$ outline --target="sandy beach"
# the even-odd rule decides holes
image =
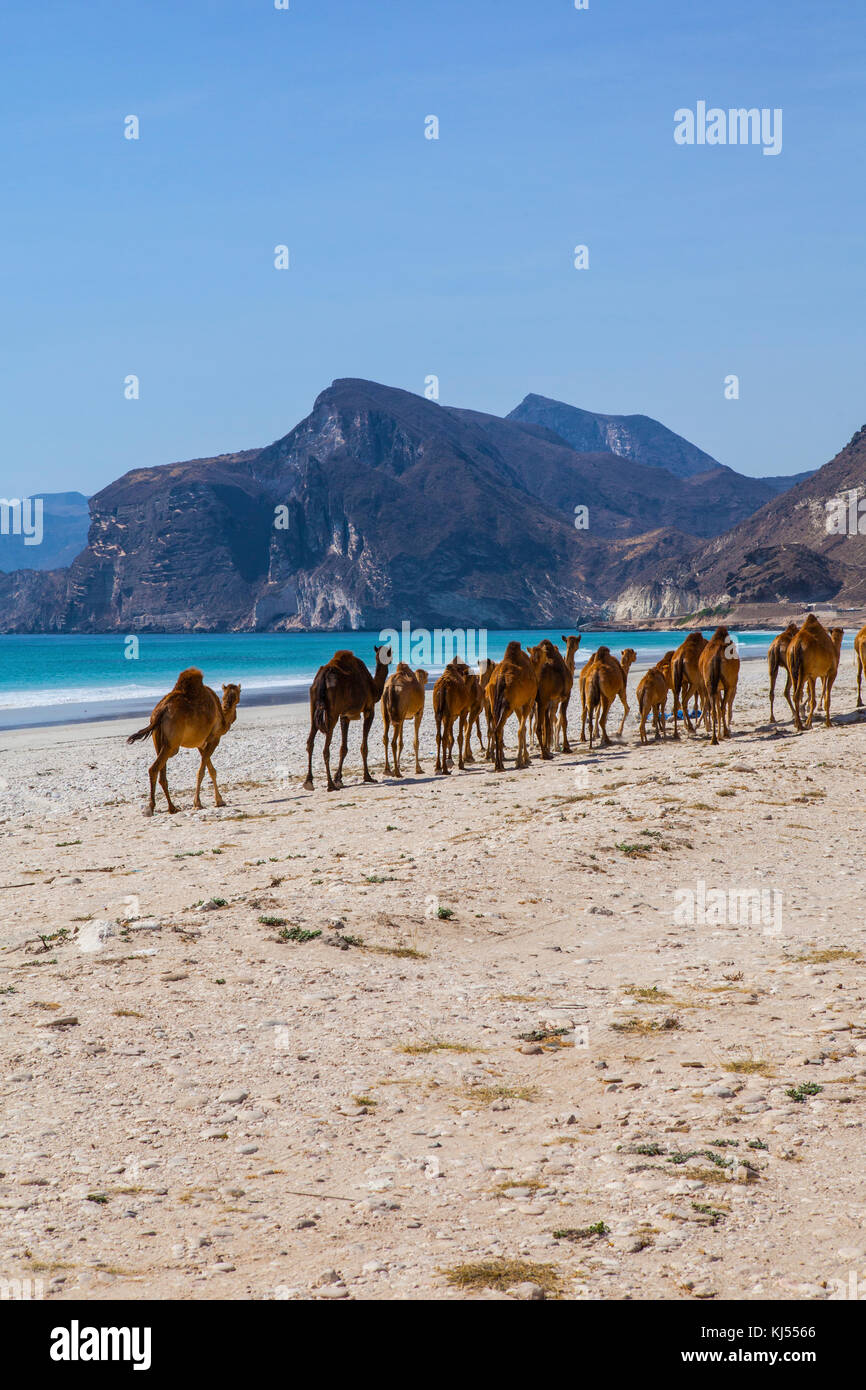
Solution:
[[[0,733],[0,1001],[3,1101],[0,1123],[0,1276],[36,1281],[45,1298],[421,1299],[440,1298],[828,1299],[866,1282],[862,1170],[866,1051],[862,885],[866,729],[856,713],[853,667],[846,653],[834,691],[834,726],[796,735],[789,720],[769,726],[765,662],[743,662],[731,740],[714,749],[703,735],[641,747],[633,704],[622,740],[589,754],[572,700],[573,753],[497,776],[482,762],[437,779],[429,692],[421,746],[425,773],[414,777],[408,739],[402,781],[383,777],[380,715],[370,735],[375,786],[360,784],[359,725],[353,724],[343,792],[326,794],[318,741],[314,793],[304,792],[306,706],[243,707],[214,758],[226,807],[190,810],[198,755],[183,752],[168,767],[180,815],[142,816],[151,744],[125,745],[140,718]]]

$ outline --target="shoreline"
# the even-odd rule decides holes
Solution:
[[[0,708],[0,740],[6,735],[50,730],[60,735],[91,726],[118,725],[135,722],[150,715],[156,701],[139,699],[94,702],[91,706],[87,702],[26,707]],[[309,694],[307,685],[266,688],[242,693],[240,710],[265,709],[293,709],[308,704]],[[636,677],[652,667],[652,662],[638,658],[630,668]],[[741,652],[742,663],[766,660],[766,652]],[[436,673],[432,673],[427,685],[428,693],[432,691]],[[629,681],[630,691],[636,690],[636,683]]]

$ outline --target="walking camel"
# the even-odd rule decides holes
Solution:
[[[735,642],[726,627],[720,626],[701,650],[698,664],[700,681],[706,703],[705,714],[709,712],[712,730],[711,744],[719,744],[719,733],[722,738],[729,737],[732,709],[737,687],[740,664]]]
[[[793,620],[783,631],[775,637],[769,648],[767,656],[769,679],[770,723],[775,723],[774,708],[774,695],[777,677],[780,670],[784,669],[786,678],[784,696],[793,714],[793,707],[790,696],[791,686],[791,677],[786,664],[786,656],[789,644],[798,631],[798,624]]]
[[[677,723],[678,708],[681,701],[682,717],[690,734],[696,732],[688,714],[688,701],[694,694],[701,700],[705,725],[709,721],[699,664],[701,654],[707,644],[707,640],[699,630],[689,634],[675,651],[671,663],[674,729],[673,736],[675,740],[679,738]]]
[[[361,660],[348,650],[337,651],[329,662],[319,668],[310,689],[310,731],[307,742],[308,772],[304,785],[305,790],[313,790],[312,759],[317,732],[324,735],[323,757],[327,776],[327,791],[342,790],[342,769],[347,750],[349,722],[358,719],[363,719],[361,747],[365,783],[375,781],[368,769],[368,736],[377,703],[382,695],[391,659],[391,648],[384,644],[374,647],[376,666],[373,675]],[[330,767],[330,750],[332,735],[339,719],[341,727],[341,746],[336,776],[332,779]]]
[[[635,649],[627,648],[622,651],[622,661],[617,660],[606,646],[600,646],[595,654],[587,681],[586,714],[589,726],[589,748],[593,748],[593,737],[601,734],[600,746],[607,746],[611,743],[607,731],[607,720],[611,704],[619,696],[625,710],[617,736],[622,734],[629,707],[627,701],[627,682],[628,672],[636,657]]]
[[[569,672],[565,660],[554,643],[544,638],[530,653],[536,670],[538,684],[535,707],[538,742],[542,760],[551,759],[556,714],[562,709],[563,700],[567,700],[570,687]],[[564,751],[569,752],[566,736]]]
[[[436,727],[436,743],[437,753],[435,770],[437,774],[448,775],[453,761],[454,725],[458,721],[457,745],[458,749],[458,766],[462,771],[465,766],[464,749],[467,718],[474,702],[473,674],[468,665],[456,656],[448,664],[435,683],[433,691],[433,708]]]
[[[673,653],[666,653],[664,657],[644,674],[637,688],[637,701],[640,720],[639,733],[641,742],[646,744],[648,740],[646,730],[647,716],[652,715],[655,739],[666,738],[665,719],[664,711],[669,690],[670,657]]]
[[[861,707],[863,703],[861,693],[861,682],[866,662],[866,625],[857,634],[854,639],[855,665],[857,676],[857,708]]]
[[[491,708],[492,737],[494,770],[504,772],[504,728],[511,714],[515,714],[518,721],[518,750],[515,768],[520,769],[530,765],[527,743],[527,723],[530,711],[537,697],[538,683],[536,670],[529,655],[522,650],[519,641],[510,641],[507,646],[502,660],[494,669],[487,686]]]
[[[405,720],[414,719],[414,738],[415,772],[420,774],[424,770],[419,759],[419,733],[424,711],[426,685],[429,673],[422,669],[414,670],[406,663],[401,662],[387,678],[383,691],[381,705],[383,721],[383,741],[385,756],[384,775],[390,775],[388,748],[388,737],[391,732],[394,778],[401,778],[400,763],[403,747],[403,727]]]
[[[803,728],[801,706],[805,689],[808,688],[810,703],[808,719],[805,727],[811,730],[817,705],[816,684],[818,677],[823,681],[822,698],[825,714],[825,727],[831,727],[830,711],[831,693],[837,671],[844,629],[837,626],[828,631],[811,612],[791,641],[787,650],[787,666],[791,677],[795,727],[800,732]]]
[[[175,814],[179,809],[172,802],[167,781],[166,764],[182,747],[198,749],[201,759],[196,781],[193,809],[201,809],[200,791],[205,768],[211,777],[216,807],[225,805],[220,794],[211,758],[222,737],[234,723],[241,690],[240,684],[224,684],[222,702],[211,688],[204,685],[201,670],[189,668],[180,673],[172,691],[162,698],[153,710],[149,724],[128,737],[127,744],[133,744],[152,735],[157,756],[149,770],[150,792],[146,815],[154,815],[157,777],[166,799],[169,814]]]

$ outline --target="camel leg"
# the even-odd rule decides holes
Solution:
[[[393,774],[395,778],[400,779],[402,775],[400,769],[400,761],[402,753],[403,739],[403,720],[398,720],[392,726],[392,743],[393,765]],[[388,773],[387,752],[387,744],[386,747],[386,774]]]
[[[601,746],[607,746],[611,743],[607,731],[607,720],[610,707],[612,701],[602,693],[602,701],[599,716],[599,724],[596,733],[601,732]]]
[[[223,807],[225,803],[219,792],[215,771],[212,762],[212,754],[215,749],[216,745],[212,745],[203,756],[212,784],[214,792],[215,804],[218,807]]]
[[[327,790],[330,792],[339,789],[337,783],[333,780],[330,767],[330,752],[333,733],[336,724],[329,716],[328,726],[323,749],[323,760],[325,764],[327,779]]]
[[[202,809],[200,794],[201,785],[206,767],[206,754],[203,747],[198,750],[200,754],[200,763],[196,779],[193,808],[197,810]]]
[[[806,727],[811,730],[813,723],[813,719],[817,703],[816,677],[809,677],[807,681],[810,701],[809,714]]]
[[[776,722],[774,714],[774,695],[778,670],[778,666],[770,665],[769,678],[770,683],[769,688],[770,714],[769,722],[773,724]]]
[[[458,766],[460,770],[464,770],[465,766],[464,749],[466,733],[466,712],[462,711],[459,718],[457,738],[458,758]]]
[[[178,812],[179,808],[174,805],[171,800],[167,782],[167,776],[165,766],[159,771],[159,783],[165,795],[168,805],[168,810],[170,814],[174,814]]]
[[[347,716],[340,716],[341,738],[341,743],[337,769],[334,781],[337,789],[342,789],[343,785],[342,780],[342,770],[347,752],[349,725],[350,722]]]
[[[364,772],[363,781],[366,783],[375,783],[376,779],[370,774],[368,766],[368,734],[374,718],[374,709],[372,709],[364,715],[362,730],[361,752]],[[348,719],[346,725],[348,731]]]
[[[618,737],[622,737],[624,727],[629,711],[629,707],[625,693],[624,691],[620,697],[624,710],[619,730]]]
[[[315,726],[311,722],[311,729],[307,741],[308,763],[308,772],[307,777],[303,785],[305,790],[314,790],[312,770],[312,765],[314,746],[317,732]]]
[[[157,749],[157,757],[149,769],[150,787],[150,799],[147,814],[152,815],[155,809],[155,791],[157,778],[166,798],[169,814],[177,814],[178,808],[172,803],[168,787],[165,767],[169,757],[173,755],[177,750],[170,750],[168,745]]]
[[[415,770],[416,774],[423,773],[424,769],[419,760],[419,741],[420,727],[423,715],[423,710],[416,714],[414,722],[414,738]]]
[[[828,728],[832,727],[830,715],[831,693],[833,684],[836,676],[832,674],[827,677],[826,681],[824,701],[825,713],[825,726]]]
[[[396,745],[396,723],[393,727],[389,723],[388,717],[383,712],[383,738],[382,738],[384,750],[384,776],[390,775],[388,741],[389,733],[393,728],[393,744]],[[398,776],[399,772],[394,774]]]
[[[571,750],[567,734],[568,720],[567,716],[568,704],[566,700],[560,705],[559,720],[559,728],[561,733],[562,745],[562,752],[565,754],[571,754]]]
[[[862,707],[861,687],[861,683],[863,672],[863,663],[858,651],[856,655],[857,681],[857,698],[856,707]]]

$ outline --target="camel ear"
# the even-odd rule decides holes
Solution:
[[[565,643],[567,644],[568,640],[567,636],[563,634],[562,636],[561,634],[561,640]]]
[[[228,687],[224,682],[222,685],[222,689],[224,693],[226,692]]]

